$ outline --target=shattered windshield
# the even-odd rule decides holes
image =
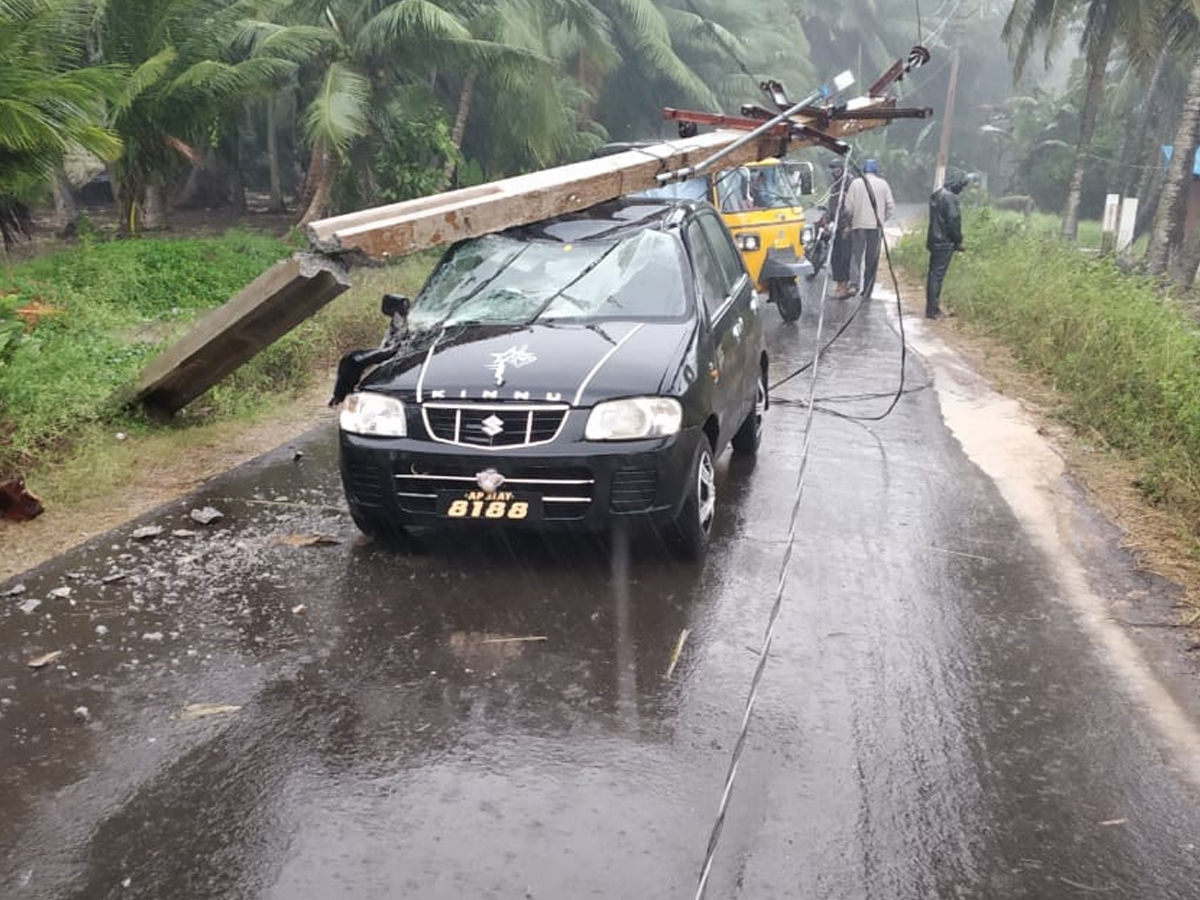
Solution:
[[[672,236],[659,231],[645,230],[618,240],[600,240],[571,243],[517,239],[503,235],[488,235],[463,243],[438,266],[415,301],[409,317],[410,327],[418,330],[470,321],[492,324],[523,324],[531,322],[573,322],[615,318],[664,319],[680,317],[688,311],[680,249]]]
[[[798,195],[785,167],[780,165],[742,167],[726,170],[718,175],[716,179],[720,210],[724,213],[763,209],[770,209],[801,206],[802,202]]]

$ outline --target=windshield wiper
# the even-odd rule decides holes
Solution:
[[[573,278],[556,291],[523,323],[529,325],[535,322],[551,305],[555,300],[564,295],[567,290],[576,284],[592,271],[605,259],[619,247],[624,242],[616,241],[595,259],[587,265]]]

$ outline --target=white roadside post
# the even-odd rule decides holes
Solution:
[[[1117,232],[1116,251],[1121,253],[1127,250],[1133,242],[1133,238],[1137,215],[1139,201],[1137,197],[1125,197],[1121,205]]]
[[[1102,222],[1102,230],[1100,252],[1105,255],[1113,252],[1116,241],[1117,222],[1121,198],[1119,194],[1107,194]]]

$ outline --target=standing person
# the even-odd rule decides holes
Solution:
[[[864,163],[861,176],[850,183],[845,196],[843,216],[850,216],[850,274],[851,290],[860,291],[865,300],[870,298],[874,286],[879,257],[883,226],[895,213],[895,202],[889,183],[879,175],[878,160],[868,158]]]
[[[837,231],[832,237],[832,245],[830,253],[830,273],[835,283],[834,298],[840,300],[854,295],[850,282],[850,235],[849,220],[842,209],[846,187],[844,162],[839,156],[829,161],[829,165],[831,181],[829,201],[826,218],[832,230],[836,225]]]
[[[959,195],[969,183],[969,176],[957,169],[949,169],[946,174],[943,186],[932,193],[929,203],[929,220],[926,245],[929,252],[929,267],[926,282],[926,318],[935,319],[941,317],[940,296],[943,281],[955,252],[963,252],[960,204]]]

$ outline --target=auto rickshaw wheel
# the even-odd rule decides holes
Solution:
[[[794,277],[792,278],[777,278],[768,280],[768,296],[770,301],[776,305],[784,322],[788,323],[796,321],[800,317],[802,310],[801,288]]]

